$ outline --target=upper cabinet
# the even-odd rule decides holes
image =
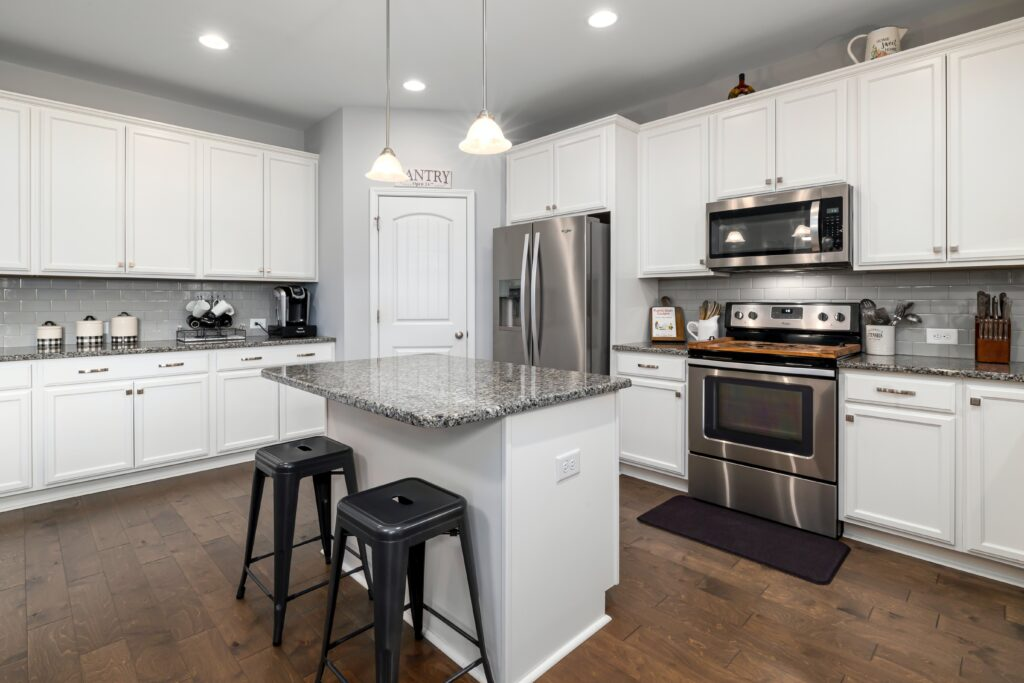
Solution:
[[[843,181],[847,176],[847,99],[848,81],[843,80],[815,86],[789,90],[773,98],[761,98],[749,103],[737,104],[712,116],[713,139],[712,164],[715,197],[719,199]]]
[[[311,158],[269,152],[265,157],[264,198],[265,243],[264,247],[266,275],[270,278],[279,279],[314,280],[317,275],[317,162]]]
[[[945,58],[941,56],[925,60],[900,63],[896,66],[865,71],[858,79],[859,123],[859,175],[854,194],[859,200],[856,233],[860,236],[855,254],[859,264],[909,264],[943,262],[946,258],[946,211],[945,188],[946,169],[945,84]]]
[[[554,151],[552,145],[543,144],[509,152],[507,159],[507,220],[512,223],[531,220],[551,215],[554,192]]]
[[[72,273],[125,273],[125,124],[114,119],[57,110],[42,110],[41,114],[40,193],[41,270],[45,272]]]
[[[206,247],[204,272],[209,276],[255,278],[264,278],[264,205],[263,201],[264,179],[264,153],[258,149],[233,144],[211,141],[203,144],[204,202],[203,218]]]
[[[30,246],[31,225],[30,220],[30,157],[30,110],[28,106],[12,101],[0,100],[0,271],[27,271],[31,269]]]
[[[709,140],[707,115],[673,120],[646,128],[638,136],[639,243],[640,275],[654,277],[708,275],[705,264],[707,238],[706,221],[706,206],[708,199]]]

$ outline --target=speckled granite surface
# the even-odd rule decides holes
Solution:
[[[878,356],[860,354],[839,361],[839,369],[854,369],[936,376],[1017,382],[1024,382],[1024,363],[1012,363],[1008,365],[978,364],[973,360],[910,355]]]
[[[687,356],[687,345],[684,343],[661,343],[655,344],[649,341],[637,342],[612,345],[613,350],[625,352],[639,352],[683,356]]]
[[[263,376],[287,385],[411,425],[431,428],[450,427],[493,419],[542,407],[612,392],[631,386],[629,379],[505,363],[430,354],[387,358],[324,363],[263,369]]]
[[[144,341],[130,347],[111,347],[108,343],[101,347],[78,349],[73,341],[60,350],[50,351],[40,351],[33,347],[0,348],[0,362],[107,356],[129,355],[189,351],[204,351],[225,349],[336,342],[335,338],[326,336],[280,339],[276,338],[256,337],[244,341],[211,343],[180,344],[173,340]]]

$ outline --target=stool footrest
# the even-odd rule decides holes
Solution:
[[[445,680],[445,683],[451,683],[456,680],[465,675],[471,670],[483,662],[483,658],[478,658],[461,669],[450,677]]]
[[[291,601],[308,593],[328,585],[329,581],[328,580],[324,580],[287,596],[286,600]]]
[[[373,627],[374,623],[372,621],[346,634],[331,642],[328,646],[328,651],[338,646],[367,631]]]
[[[474,645],[479,647],[479,643],[478,639],[472,636],[445,616],[428,605],[424,605],[424,610],[437,618],[450,628],[457,632],[461,636]]]
[[[330,670],[338,679],[342,683],[352,683],[344,675],[340,670],[336,668],[334,664],[328,660],[325,663],[326,668]]]
[[[292,548],[297,548],[321,540],[322,536],[318,535],[317,536],[307,539],[293,545]],[[275,553],[272,551],[254,557],[250,560],[250,564],[273,556]]]

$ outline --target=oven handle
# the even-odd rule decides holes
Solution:
[[[687,359],[688,367],[706,367],[756,372],[783,375],[820,377],[836,379],[836,371],[829,369],[772,365],[702,359]]]

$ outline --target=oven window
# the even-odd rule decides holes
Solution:
[[[813,455],[813,391],[812,387],[723,377],[710,377],[705,380],[705,434],[709,437],[733,443],[779,451],[796,455],[809,456]]]
[[[719,258],[812,253],[816,248],[810,228],[812,201],[719,212],[710,215],[710,257]]]

